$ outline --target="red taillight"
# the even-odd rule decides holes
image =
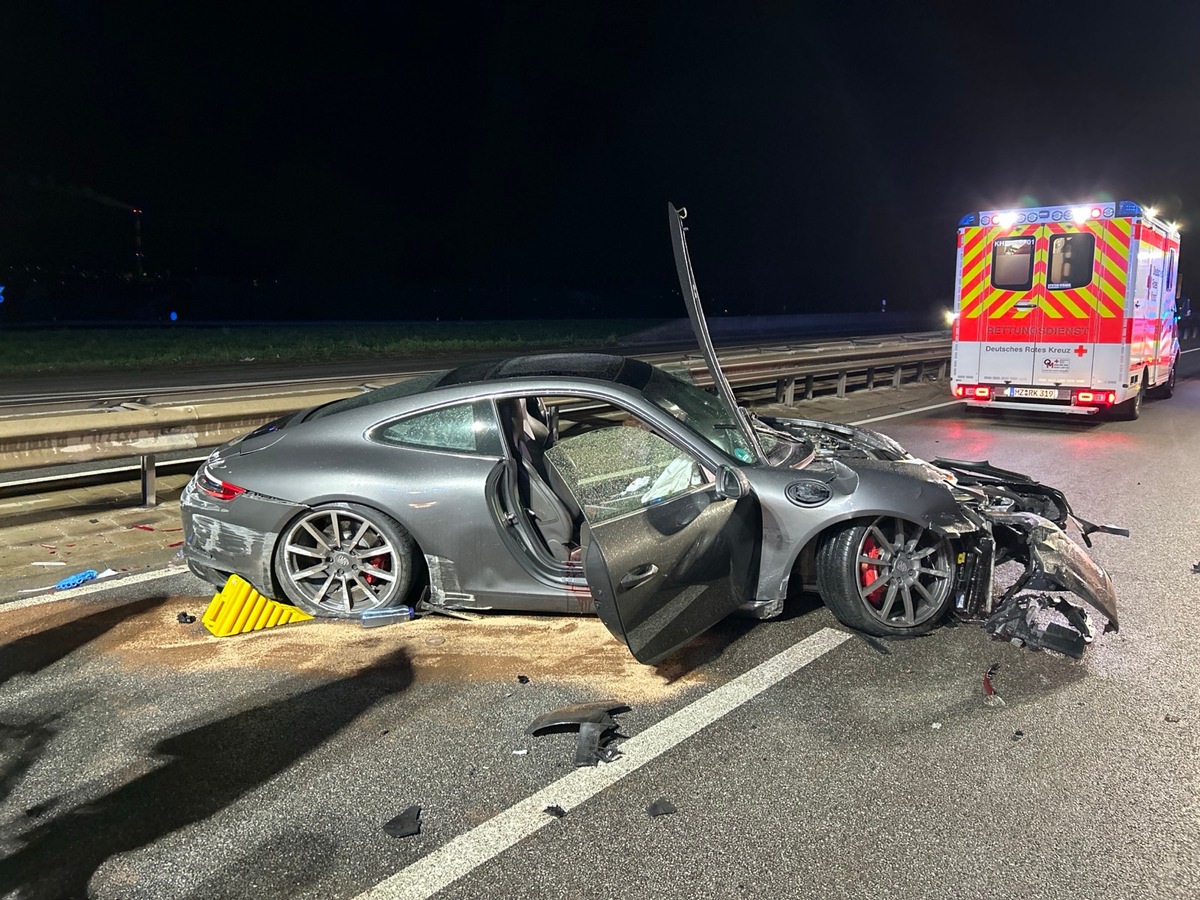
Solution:
[[[207,469],[202,469],[195,478],[195,484],[198,490],[215,499],[223,501],[230,501],[245,492],[245,488],[231,484],[211,475]]]
[[[982,385],[956,385],[953,392],[956,397],[980,400],[986,400],[991,399],[991,387]]]
[[[1116,396],[1115,392],[1107,391],[1109,392],[1086,390],[1077,390],[1074,394],[1074,400],[1076,405],[1098,406],[1107,406],[1116,403]]]

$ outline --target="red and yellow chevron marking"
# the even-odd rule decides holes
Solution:
[[[1090,220],[1077,226],[1067,223],[1030,223],[1006,229],[995,227],[970,227],[962,229],[959,239],[962,250],[962,262],[959,311],[960,340],[982,339],[983,320],[1019,323],[1036,310],[1046,319],[1063,321],[1098,318],[1100,327],[1099,340],[1119,340],[1120,321],[1123,316],[1132,225],[1128,219]],[[1046,287],[1051,238],[1056,234],[1091,233],[1096,240],[1091,283],[1079,289],[1051,290]],[[991,287],[991,267],[994,244],[999,237],[1035,236],[1033,286],[1027,291],[1002,290]],[[1014,308],[1023,302],[1031,305],[1021,309]]]

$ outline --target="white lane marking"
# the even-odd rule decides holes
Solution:
[[[1183,354],[1200,351],[1200,347],[1193,348],[1186,350],[1180,350],[1181,355]]]
[[[397,900],[401,898],[428,898],[555,820],[544,811],[547,806],[558,805],[568,812],[636,770],[849,639],[852,635],[826,627],[620,744],[624,755],[612,763],[577,769],[422,858],[358,896],[372,900]]]
[[[39,605],[65,599],[96,593],[100,591],[154,580],[188,572],[187,567],[180,567],[163,571],[149,571],[118,578],[103,579],[85,583],[79,587],[52,592],[32,597],[11,601],[0,600],[0,613]]]
[[[958,400],[954,400],[913,409],[875,417],[850,422],[848,424],[857,426],[920,413],[961,404],[963,402]]]

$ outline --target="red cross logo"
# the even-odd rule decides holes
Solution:
[[[1086,347],[1081,344],[1072,351],[1076,356],[1081,358],[1088,352]]]

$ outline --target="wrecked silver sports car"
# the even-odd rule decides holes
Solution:
[[[762,619],[779,615],[790,590],[815,589],[842,623],[874,636],[916,635],[929,630],[949,613],[985,621],[996,634],[1075,653],[1091,635],[1090,621],[1080,607],[1040,592],[1073,593],[1117,626],[1111,579],[1064,531],[1073,520],[1085,536],[1110,528],[1079,521],[1061,493],[1021,475],[981,463],[916,459],[882,434],[798,418],[759,418],[739,407],[718,366],[691,272],[680,210],[669,216],[676,261],[692,321],[716,387],[712,393],[639,360],[594,354],[528,356],[432,374],[291,415],[216,450],[183,492],[185,552],[193,572],[217,585],[236,572],[265,594],[319,615],[346,617],[418,600],[437,607],[597,614],[638,660],[651,664],[739,608]],[[994,597],[994,568],[1012,560],[1025,568],[1011,585]],[[1034,613],[1052,604],[1066,624],[1036,625]]]

